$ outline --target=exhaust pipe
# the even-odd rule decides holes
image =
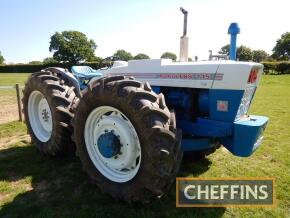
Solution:
[[[188,60],[188,42],[189,40],[187,36],[186,37],[187,31],[187,19],[188,11],[181,7],[180,10],[183,14],[184,15],[183,30],[183,34],[180,38],[180,62],[187,62]]]
[[[230,42],[230,49],[229,54],[230,60],[236,60],[236,53],[237,47],[236,49],[237,34],[240,34],[240,29],[238,23],[231,23],[228,29],[228,35],[229,33],[231,37]]]

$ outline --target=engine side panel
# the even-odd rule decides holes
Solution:
[[[173,62],[168,59],[151,59],[149,60],[131,60],[133,61],[119,63],[108,69],[100,70],[104,75],[122,75],[133,76],[138,80],[144,82],[148,82],[153,86],[181,87],[188,88],[215,89],[243,90],[245,89],[250,72],[253,67],[257,68],[259,71],[258,78],[256,81],[257,84],[262,73],[262,65],[260,64],[249,62],[221,61],[182,62]]]
[[[122,66],[118,65],[118,66],[106,70],[102,70],[103,75],[119,75],[134,76],[138,80],[145,82],[149,82],[153,86],[181,87],[196,88],[211,88],[215,78],[221,79],[220,75],[216,75],[216,73],[219,63],[210,62],[209,64],[201,62],[197,63],[190,62],[178,63],[172,63],[172,61],[168,59],[152,59],[148,60],[134,60],[130,61]]]

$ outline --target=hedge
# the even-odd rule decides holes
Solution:
[[[276,75],[285,74],[290,74],[290,61],[282,61],[280,62],[262,62],[262,63],[264,66],[264,70],[265,74],[278,74]]]
[[[31,73],[36,72],[49,67],[58,67],[70,69],[73,65],[68,63],[56,63],[52,64],[23,64],[5,65],[0,65],[0,73]],[[85,65],[90,66],[95,69],[98,69],[99,67],[99,62],[91,62],[87,63],[83,63],[78,65]]]

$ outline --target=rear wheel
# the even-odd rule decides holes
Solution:
[[[176,129],[174,123],[175,118],[167,108],[162,94],[156,95],[148,84],[143,84],[130,78],[119,76],[102,78],[92,83],[83,93],[83,97],[79,102],[75,112],[75,116],[73,120],[74,132],[74,138],[77,149],[77,154],[80,158],[84,169],[101,190],[108,193],[116,199],[120,199],[129,202],[139,201],[144,202],[155,196],[160,196],[165,192],[175,179],[182,157],[182,152],[180,148],[180,134]]]
[[[52,72],[47,70],[45,70],[32,74],[27,81],[23,93],[23,110],[28,131],[31,136],[33,142],[41,153],[49,155],[64,154],[71,153],[76,149],[71,139],[72,130],[71,123],[71,119],[73,116],[71,109],[73,100],[76,96],[74,91],[74,87],[70,85],[68,81],[61,77],[61,75],[56,72]]]

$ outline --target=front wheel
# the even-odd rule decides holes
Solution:
[[[77,153],[83,165],[84,169],[101,190],[108,193],[116,199],[120,199],[129,202],[147,202],[151,197],[163,195],[174,180],[179,168],[182,157],[182,152],[180,148],[180,134],[172,123],[175,118],[167,108],[162,94],[156,95],[148,84],[143,84],[130,78],[126,78],[122,76],[102,78],[92,83],[83,93],[83,97],[79,102],[75,112],[75,116],[73,120],[74,130],[74,138],[77,148]]]
[[[71,119],[73,116],[71,109],[73,101],[76,97],[73,86],[64,78],[58,73],[45,69],[30,76],[27,81],[23,93],[23,110],[28,131],[34,144],[41,153],[52,156],[59,155],[70,155],[74,152],[75,148],[74,144],[71,139],[72,130]]]

